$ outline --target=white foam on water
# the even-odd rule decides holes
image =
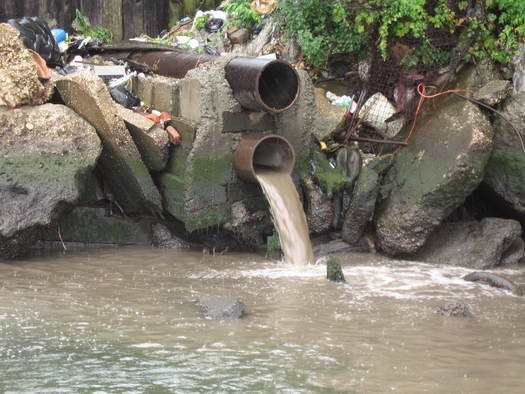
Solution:
[[[158,343],[151,343],[145,342],[147,343],[134,344],[130,345],[130,347],[141,348],[162,348],[163,346],[162,344]]]

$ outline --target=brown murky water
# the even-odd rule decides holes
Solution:
[[[256,177],[259,182],[270,205],[270,208],[279,237],[284,257],[285,262],[299,265],[312,264],[314,260],[309,234],[307,222],[303,207],[294,184],[289,174],[258,169],[256,173]]]
[[[196,393],[207,392],[280,393],[383,392],[418,393],[523,393],[525,381],[525,298],[459,279],[469,270],[389,260],[371,255],[344,255],[344,272],[349,284],[336,284],[325,280],[325,265],[297,266],[271,263],[256,255],[246,254],[211,256],[199,252],[130,248],[89,250],[4,264],[0,264],[0,392],[13,393],[56,392]],[[192,302],[202,295],[239,295],[249,307],[249,315],[239,321],[219,322],[205,319]],[[470,305],[476,317],[471,319],[448,318],[435,314],[435,308],[447,301],[463,301]],[[503,272],[518,282],[525,282],[524,267]]]

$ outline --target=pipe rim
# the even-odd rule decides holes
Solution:
[[[274,134],[269,134],[261,135],[257,133],[247,133],[242,137],[240,142],[234,153],[234,167],[238,176],[243,180],[250,183],[258,183],[256,176],[256,167],[254,163],[255,156],[257,151],[262,145],[270,140],[278,140],[283,147],[285,156],[284,159],[285,167],[278,166],[275,170],[290,175],[295,167],[295,150],[288,140],[284,137]]]
[[[259,103],[265,111],[273,113],[281,113],[291,108],[296,102],[300,94],[300,83],[299,76],[297,72],[293,66],[289,63],[283,60],[279,59],[275,59],[265,64],[257,73],[255,95]],[[295,96],[291,102],[286,106],[282,108],[273,108],[267,105],[263,99],[260,93],[260,82],[263,74],[267,69],[276,64],[280,64],[289,68],[292,72],[297,82],[297,88]]]

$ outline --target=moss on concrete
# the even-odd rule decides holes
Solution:
[[[172,172],[162,174],[160,178],[161,187],[166,209],[178,219],[184,222],[188,231],[193,231],[224,223],[229,218],[229,208],[227,201],[226,184],[231,174],[231,160],[228,156],[221,159],[206,157],[199,157],[192,161],[192,165],[188,166],[186,160],[182,158],[173,158],[169,165]]]
[[[312,158],[315,168],[314,176],[316,180],[328,197],[331,198],[336,193],[342,190],[349,185],[347,178],[343,175],[339,169],[332,167],[325,156],[320,151],[315,151]]]

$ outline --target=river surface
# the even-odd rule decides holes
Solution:
[[[87,250],[0,264],[0,393],[66,392],[71,393],[229,393],[328,393],[339,392],[362,393],[523,393],[525,385],[525,298],[513,296],[508,292],[459,279],[470,270],[390,260],[374,255],[349,254],[342,257],[347,284],[327,282],[324,264],[302,267],[273,263],[253,254],[204,255],[200,252],[133,248]],[[201,295],[234,295],[242,297],[250,313],[239,321],[219,322],[205,319],[193,302]],[[476,318],[455,318],[436,315],[437,306],[450,301],[462,301],[470,305]],[[520,283],[525,282],[525,268],[503,270],[505,275]]]

